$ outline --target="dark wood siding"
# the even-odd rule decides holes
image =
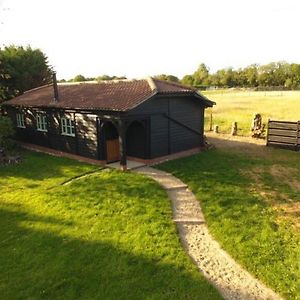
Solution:
[[[77,132],[77,138],[78,154],[83,156],[92,158],[96,159],[98,158],[97,139],[97,125],[96,116],[97,115],[76,113],[75,115]]]
[[[130,115],[139,114],[151,115],[151,158],[162,156],[169,154],[178,152],[201,146],[203,143],[204,117],[204,107],[197,98],[184,96],[171,96],[167,97],[157,96],[146,101],[129,113]]]
[[[28,109],[21,109],[9,108],[7,109],[8,115],[12,120],[15,127],[17,139],[24,142],[33,143],[44,146],[48,146],[48,142],[47,133],[37,131],[36,124],[36,113],[34,110]],[[16,116],[17,113],[25,114],[24,115],[25,124],[26,128],[21,128],[17,127],[17,123]]]
[[[75,119],[74,118],[74,114],[72,113],[66,113],[58,111],[51,111],[53,112],[49,112],[48,117],[49,127],[48,131],[49,141],[49,146],[54,149],[58,150],[75,154],[78,154],[77,147],[76,137],[63,135],[61,133],[61,125],[60,121],[61,117],[66,117]]]
[[[171,120],[170,125],[170,140],[171,153],[182,151],[201,146],[203,141],[203,134],[200,135],[195,132],[202,133],[201,129],[202,125],[203,115],[204,108],[196,102],[197,99],[188,98],[184,99],[180,98],[170,99],[170,117],[178,122],[177,124]],[[189,130],[191,129],[195,131]]]
[[[161,115],[153,115],[155,116],[151,116],[150,135],[150,143],[151,147],[150,154],[151,158],[153,158],[163,156],[168,154],[168,120],[165,116]]]

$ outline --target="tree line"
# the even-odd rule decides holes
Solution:
[[[283,62],[274,62],[263,65],[253,64],[244,68],[235,69],[231,68],[220,69],[212,74],[208,67],[204,63],[200,64],[193,74],[186,75],[181,79],[173,75],[161,74],[152,77],[159,79],[180,83],[201,89],[211,87],[222,88],[235,87],[265,89],[300,89],[300,64]],[[33,49],[29,46],[25,47],[12,45],[0,49],[0,102],[10,99],[21,94],[25,91],[36,87],[51,83],[52,79],[53,68],[49,64],[47,56],[39,49]],[[98,81],[102,81],[120,79],[126,79],[125,75],[120,77],[116,76],[103,75],[96,77],[85,77],[80,74],[69,80],[62,79],[60,82]]]
[[[86,77],[80,74],[79,74],[75,76],[75,77],[68,80],[63,79],[59,80],[60,83],[75,82],[93,81],[104,81],[115,80],[128,79],[124,76],[115,76],[103,75],[95,77]]]
[[[200,64],[197,70],[192,74],[186,75],[181,79],[181,83],[199,88],[212,87],[219,87],[226,88],[231,87],[252,88],[271,89],[275,88],[284,89],[300,89],[300,64],[283,62],[272,62],[264,65],[253,64],[244,68],[235,69],[231,68],[220,69],[214,73],[210,73],[208,68],[204,63]]]

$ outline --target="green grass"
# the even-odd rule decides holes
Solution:
[[[200,201],[211,233],[230,254],[253,274],[282,295],[288,299],[300,299],[300,219],[300,201],[299,197],[300,175],[300,165],[299,154],[290,151],[265,148],[258,149],[231,148],[225,149],[213,150],[189,157],[165,163],[158,167],[172,173],[187,183]]]
[[[171,219],[171,206],[166,194],[155,182],[140,175],[107,170],[98,170],[93,166],[69,160],[36,153],[26,152],[23,163],[15,166],[0,167],[0,299],[7,299],[221,299],[217,291],[208,283],[183,251],[174,225]],[[91,171],[96,171],[85,177],[77,179],[68,184],[61,185],[71,178]]]
[[[219,125],[220,132],[229,133],[233,122],[238,122],[239,134],[246,135],[250,135],[250,128],[254,113],[260,113],[263,118],[263,122],[267,123],[268,119],[278,120],[297,121],[300,119],[299,115],[300,107],[300,91],[273,91],[263,92],[253,91],[231,90],[202,91],[202,93],[218,104],[212,108],[213,118],[213,125]],[[211,109],[206,109],[206,130],[209,130],[210,118],[210,113]]]

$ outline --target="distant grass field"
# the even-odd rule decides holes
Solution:
[[[220,132],[229,133],[231,129],[232,122],[238,122],[239,134],[244,135],[250,135],[250,128],[254,113],[260,113],[263,118],[263,122],[267,123],[268,119],[296,121],[300,120],[300,91],[270,91],[264,92],[236,90],[226,89],[228,90],[204,91],[202,93],[210,99],[216,102],[218,104],[211,109],[206,109],[206,118],[205,129],[209,131],[209,125],[210,113],[212,110],[213,116],[213,124],[219,126]]]

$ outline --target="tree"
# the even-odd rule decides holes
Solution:
[[[152,77],[156,79],[163,80],[173,82],[179,82],[179,80],[176,76],[172,75],[171,75],[162,74],[158,75]]]
[[[192,75],[186,75],[182,78],[181,83],[188,86],[193,86],[194,79]]]
[[[258,84],[258,66],[256,64],[252,64],[244,69],[244,73],[246,78],[248,88],[249,87],[256,87]]]
[[[2,49],[0,47],[0,96],[0,100],[7,100],[21,94],[27,90],[50,83],[52,78],[52,69],[49,65],[46,55],[40,49],[33,49],[29,46],[25,48],[20,46],[9,46]]]
[[[100,76],[99,76],[96,78],[94,79],[98,81],[98,82],[101,81],[117,80],[119,80],[128,79],[124,76],[118,76],[120,77],[116,76],[102,75]]]
[[[297,88],[300,87],[300,64],[291,64],[290,67],[290,74],[292,82],[292,86],[293,88]]]
[[[192,74],[194,80],[193,83],[194,86],[208,85],[209,71],[208,67],[203,63],[201,64],[200,64],[198,68],[194,73],[193,76]]]
[[[76,75],[72,80],[74,82],[79,82],[86,81],[86,79],[83,75],[79,74],[80,75]]]

